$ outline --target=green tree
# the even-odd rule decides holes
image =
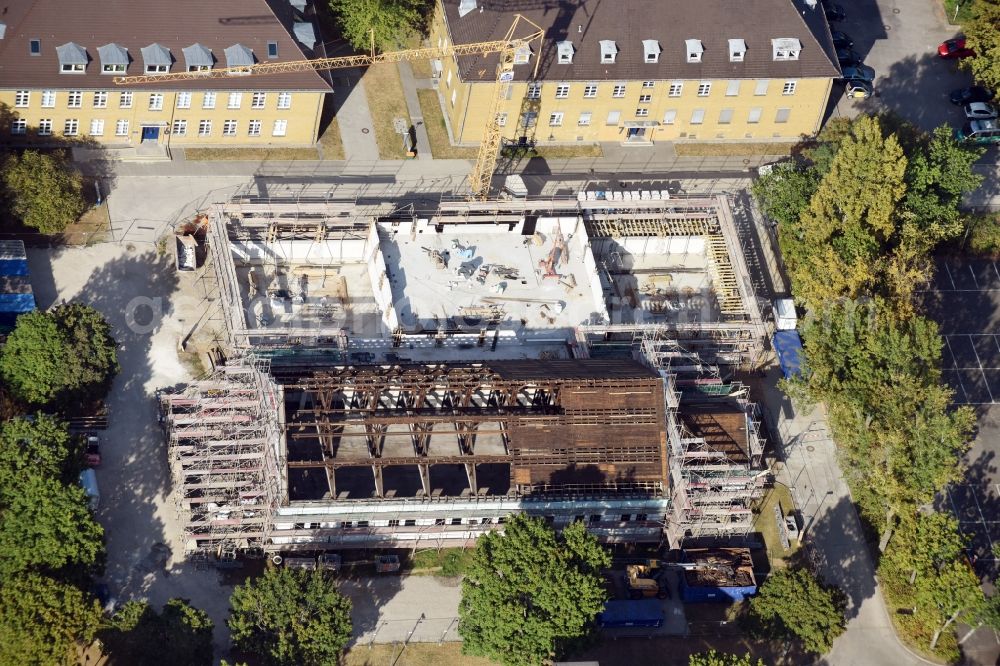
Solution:
[[[240,650],[262,656],[268,664],[283,666],[301,665],[305,666],[336,665],[351,635],[350,601],[338,592],[335,585],[320,572],[295,569],[278,568],[267,570],[263,576],[235,588],[231,598],[232,611],[228,623],[234,643]]]
[[[606,600],[600,570],[610,565],[610,556],[578,521],[558,534],[540,518],[531,518],[522,514],[513,516],[505,526],[503,533],[495,532],[482,536],[477,543],[472,562],[463,580],[459,630],[466,653],[488,657],[509,666],[540,664],[563,656],[586,641]]]
[[[82,194],[82,177],[73,167],[64,152],[42,153],[28,149],[20,155],[10,155],[4,164],[2,177],[11,211],[25,225],[46,234],[58,233],[77,220],[87,207]]]
[[[20,417],[4,422],[0,428],[0,505],[4,496],[16,491],[23,480],[31,476],[42,476],[64,480],[65,484],[75,481],[74,475],[78,472],[77,457],[79,453],[72,444],[67,424],[50,416],[39,413],[32,418]]]
[[[346,40],[356,49],[366,52],[370,50],[373,30],[376,49],[386,51],[400,48],[408,38],[418,33],[422,28],[428,8],[427,3],[420,0],[330,0],[330,6]]]
[[[20,316],[0,355],[0,376],[17,398],[32,405],[45,406],[70,413],[89,407],[91,403],[104,397],[119,369],[116,350],[117,344],[111,334],[111,328],[100,312],[84,304],[73,303],[58,306],[47,312],[32,312]]]
[[[212,630],[213,623],[205,612],[194,607],[186,599],[172,598],[165,605],[162,613],[158,613],[145,601],[127,601],[113,616],[100,636],[113,660],[119,663],[133,664],[137,666],[171,666],[177,664],[188,666],[210,666],[213,662]],[[149,646],[158,646],[153,651]]]
[[[104,555],[103,529],[94,519],[88,507],[86,493],[77,485],[65,485],[57,478],[32,475],[20,482],[15,492],[4,492],[0,499],[0,573],[0,580],[7,581],[28,568],[54,570],[70,566],[88,568],[98,564]]]
[[[714,649],[704,653],[692,654],[689,658],[689,666],[765,666],[762,659],[753,660],[749,654],[740,655],[718,652]]]
[[[87,598],[77,587],[34,573],[29,573],[0,584],[0,664],[61,664],[70,661],[70,652],[78,641],[87,642],[92,640],[101,618],[101,611],[95,600]]]
[[[778,638],[798,638],[807,651],[823,655],[831,648],[834,640],[845,631],[844,597],[837,589],[822,585],[811,572],[803,568],[773,571],[750,602],[749,621],[766,635]]]
[[[1000,88],[1000,0],[976,0],[972,6],[972,19],[964,25],[967,46],[975,50],[977,57],[962,59],[961,65],[972,72],[974,78],[979,82],[995,90]]]

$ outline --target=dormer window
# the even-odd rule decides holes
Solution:
[[[773,58],[775,61],[784,60],[798,60],[801,49],[801,44],[799,40],[795,38],[782,38],[778,39],[772,39]]]
[[[731,62],[743,62],[747,48],[744,39],[728,39],[729,49],[729,57]]]
[[[700,63],[702,60],[703,48],[701,40],[695,39],[685,39],[686,51],[686,58],[688,63]]]
[[[116,44],[112,43],[97,48],[102,70],[102,74],[117,74],[126,72],[129,61],[128,52],[126,48]]]
[[[255,63],[254,53],[251,49],[240,44],[236,44],[225,49],[226,65],[228,69],[236,69],[232,74],[249,74],[252,67]]]
[[[557,55],[559,64],[572,64],[575,49],[571,41],[561,41],[557,43]]]
[[[611,40],[602,40],[598,43],[600,44],[601,62],[603,64],[614,64],[618,52],[618,48],[615,41]]]
[[[148,74],[157,74],[169,72],[173,59],[169,50],[163,46],[155,43],[140,49],[144,65],[144,72]]]
[[[477,9],[477,0],[460,0],[458,11],[459,17],[463,17]]]
[[[517,65],[529,64],[532,53],[530,45],[522,45],[515,50],[513,63]]]
[[[644,61],[647,63],[658,63],[659,56],[662,51],[658,41],[650,39],[651,40],[643,40]]]
[[[63,73],[80,74],[84,73],[89,59],[85,48],[75,43],[71,42],[57,47],[57,55],[59,60],[60,70]]]
[[[214,57],[210,49],[200,44],[196,43],[188,47],[182,49],[185,61],[186,71],[191,72],[207,72],[211,70],[214,64]]]

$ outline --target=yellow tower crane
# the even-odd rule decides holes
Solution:
[[[518,50],[529,46],[532,41],[542,39],[544,32],[538,25],[518,14],[502,40],[413,49],[375,54],[373,45],[371,54],[319,59],[260,63],[249,66],[214,69],[207,71],[166,73],[113,77],[117,85],[131,85],[157,82],[254,75],[262,75],[313,70],[317,71],[366,66],[377,64],[477,54],[500,53],[496,74],[496,80],[487,116],[488,120],[473,169],[469,178],[472,199],[482,200],[488,197],[501,145],[502,129],[498,121],[500,107],[512,82],[515,54]],[[526,30],[531,32],[518,38],[515,34]],[[539,55],[535,64],[535,76],[538,68]]]

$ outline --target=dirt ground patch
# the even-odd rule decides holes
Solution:
[[[404,648],[396,644],[376,644],[371,647],[359,646],[350,650],[342,659],[343,666],[382,666],[393,663],[397,666],[495,666],[496,662],[484,658],[462,655],[460,643],[445,643],[441,645],[422,643],[410,643]]]
[[[345,153],[338,121],[334,117],[319,138],[319,144],[322,154],[324,160],[345,160]]]
[[[396,132],[393,123],[394,118],[402,118],[408,127],[412,126],[408,112],[396,63],[383,63],[369,67],[363,77],[364,85],[370,109],[380,157],[384,159],[403,159],[405,155],[400,134]]]
[[[417,92],[419,101],[430,143],[432,156],[436,159],[475,159],[477,152],[475,148],[453,146],[450,141],[437,94],[435,90],[427,89],[419,89]]]
[[[299,148],[186,148],[184,152],[186,161],[254,161],[277,160],[319,160],[317,149],[309,147]]]
[[[789,142],[770,142],[766,143],[675,143],[675,151],[678,156],[783,156],[789,155],[796,144]]]

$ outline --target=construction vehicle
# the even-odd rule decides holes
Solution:
[[[662,588],[654,576],[654,567],[647,565],[627,565],[626,570],[625,581],[628,587],[629,594],[632,599],[653,598],[666,599],[670,595],[666,588]]]
[[[376,54],[373,39],[371,54],[279,62],[263,62],[248,66],[220,68],[207,71],[135,75],[113,77],[116,85],[131,85],[157,82],[285,73],[313,70],[322,71],[344,68],[365,67],[373,64],[436,59],[455,56],[498,53],[500,56],[496,71],[496,80],[487,116],[487,125],[469,181],[472,200],[484,200],[489,196],[492,178],[496,170],[502,139],[502,128],[499,122],[499,111],[514,77],[513,69],[516,51],[528,48],[533,41],[543,39],[544,31],[536,24],[517,13],[510,28],[502,40],[403,50]],[[533,78],[536,77],[540,58],[536,56]],[[514,35],[526,30],[531,32],[519,37]],[[534,51],[541,54],[540,44]]]

